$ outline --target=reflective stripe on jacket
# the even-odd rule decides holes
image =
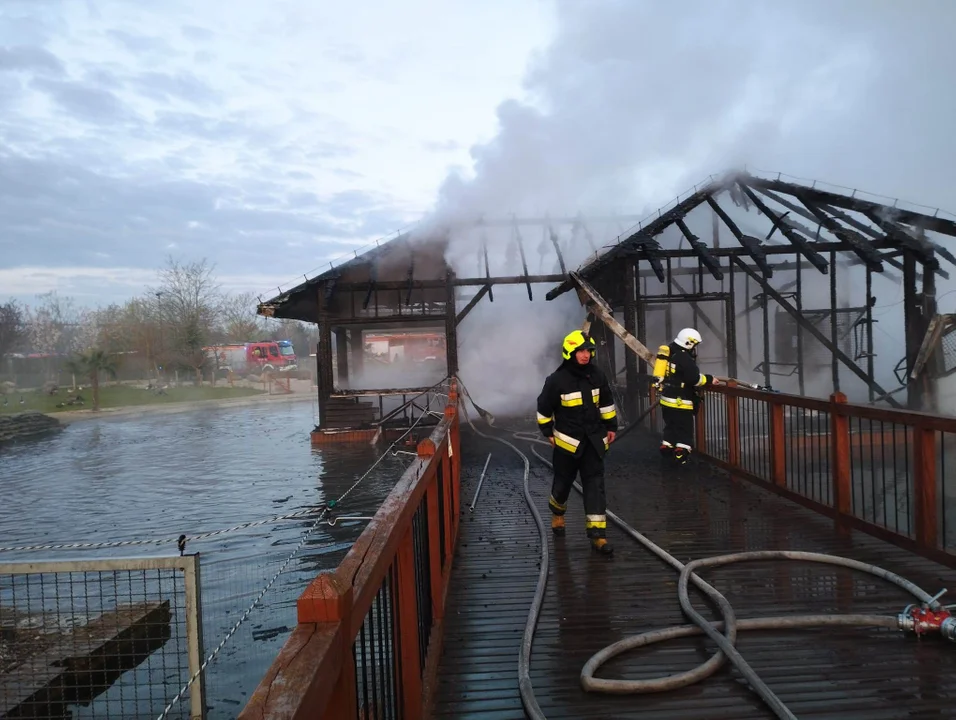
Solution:
[[[697,395],[696,388],[705,386],[713,382],[713,376],[701,373],[695,360],[691,353],[675,343],[671,343],[669,347],[670,353],[669,360],[662,383],[660,402],[661,406],[684,410],[694,410]]]
[[[602,455],[609,447],[607,432],[617,432],[618,423],[616,409],[608,380],[600,369],[592,364],[581,367],[573,367],[570,360],[564,363],[547,378],[537,401],[537,419],[538,425],[545,437],[553,437],[556,447],[575,455],[583,453],[583,442],[589,438]]]

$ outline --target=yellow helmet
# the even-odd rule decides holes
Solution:
[[[565,360],[569,360],[574,353],[583,347],[587,347],[590,351],[592,358],[594,357],[596,347],[594,341],[589,335],[585,335],[581,330],[575,330],[569,334],[564,338],[562,355]]]

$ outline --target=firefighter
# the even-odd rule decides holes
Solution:
[[[655,383],[660,395],[664,428],[660,451],[663,458],[671,458],[679,465],[686,464],[692,450],[695,426],[695,417],[699,404],[698,388],[718,384],[714,376],[701,373],[696,362],[697,347],[702,341],[700,333],[692,328],[685,328],[679,332],[672,343],[660,346],[654,369]]]
[[[585,529],[593,549],[604,555],[611,555],[613,551],[606,538],[606,498],[604,480],[604,457],[614,439],[618,426],[616,410],[609,383],[605,375],[594,363],[595,342],[587,335],[577,330],[564,337],[562,354],[563,362],[546,380],[537,401],[537,423],[543,435],[548,438],[553,448],[553,464],[554,476],[549,504],[552,515],[552,530],[557,536],[564,533],[567,502],[576,476],[580,473],[586,518]]]

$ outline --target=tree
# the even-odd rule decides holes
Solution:
[[[185,265],[170,257],[165,268],[160,271],[160,287],[155,292],[159,308],[161,330],[166,336],[171,358],[195,370],[196,384],[201,383],[202,369],[207,360],[202,348],[209,344],[211,335],[222,313],[223,297],[220,287],[213,277],[213,268],[205,259]]]
[[[257,302],[254,294],[249,292],[225,296],[222,303],[222,329],[224,342],[243,342],[260,340],[264,331],[261,317],[256,314]]]
[[[9,353],[17,352],[23,348],[28,336],[25,312],[15,301],[12,300],[0,306],[0,358]]]
[[[105,374],[110,377],[116,377],[117,366],[114,358],[102,349],[93,348],[85,352],[77,354],[71,357],[66,364],[68,370],[75,374],[89,377],[91,384],[91,389],[93,397],[93,411],[100,411],[100,392],[99,381],[101,373]]]

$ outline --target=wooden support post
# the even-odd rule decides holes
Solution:
[[[457,375],[459,370],[458,352],[456,306],[454,274],[451,270],[446,274],[445,321],[445,333],[447,374],[451,376]]]
[[[400,650],[399,665],[399,675],[402,718],[421,718],[423,700],[422,689],[422,676],[420,664],[420,638],[418,628],[418,620],[419,610],[417,601],[414,551],[413,540],[413,526],[410,526],[400,542],[396,557],[397,593],[397,613],[393,610]]]
[[[837,271],[836,252],[831,250],[830,257],[830,341],[834,348],[839,346],[838,332],[837,313],[838,296],[837,293]],[[840,392],[839,361],[836,353],[831,353],[831,369],[833,392]]]
[[[787,484],[786,457],[786,441],[784,407],[782,403],[771,400],[768,404],[770,416],[770,449],[772,461],[772,481],[777,487],[785,488]]]
[[[909,409],[919,410],[921,404],[920,382],[909,375],[915,363],[922,340],[919,330],[921,309],[916,286],[916,261],[912,252],[904,251],[903,260],[904,267],[903,278],[904,324],[905,351],[907,378],[907,405]]]
[[[340,671],[338,677],[332,680],[334,688],[321,720],[333,720],[337,718],[357,718],[356,678],[354,654],[350,630],[352,622],[353,594],[351,585],[344,582],[333,572],[325,572],[316,577],[297,601],[298,624],[313,623],[338,623],[341,642],[337,651],[341,654]]]
[[[937,550],[938,542],[937,472],[936,463],[936,431],[917,426],[913,428],[913,445],[915,513],[915,536],[918,544],[926,549]]]
[[[728,450],[728,463],[735,468],[739,468],[740,464],[740,437],[739,410],[738,397],[736,393],[737,383],[732,380],[727,384],[728,390],[726,395]]]
[[[847,404],[847,398],[841,391],[830,395],[831,403],[830,422],[831,467],[835,525],[840,531],[847,532],[847,526],[843,520],[851,514],[852,497],[851,456],[851,444],[849,418],[840,412],[839,405]]]
[[[337,328],[334,333],[335,335],[335,352],[338,382],[338,389],[344,389],[349,387],[348,339],[347,336],[347,330],[343,328]]]
[[[349,330],[349,341],[351,352],[351,359],[350,368],[355,376],[360,376],[364,369],[364,356],[365,352],[364,345],[364,334],[361,327],[354,327]]]
[[[624,326],[627,332],[633,335],[640,334],[641,329],[637,327],[637,314],[638,310],[637,293],[637,285],[639,281],[637,277],[637,263],[625,262],[624,303]],[[639,405],[638,394],[643,388],[639,388],[638,365],[638,360],[634,353],[624,350],[626,391],[625,414],[629,417],[637,417],[639,413]],[[641,337],[641,342],[645,341]]]
[[[725,324],[726,328],[725,335],[727,343],[726,349],[728,373],[730,377],[738,377],[738,357],[736,325],[736,296],[734,263],[728,258],[728,293],[727,306],[725,310]],[[749,298],[745,299],[749,304]]]
[[[319,337],[317,345],[317,386],[319,417],[319,427],[324,429],[327,425],[327,413],[329,401],[333,390],[332,363],[331,317],[328,309],[324,284],[317,288],[319,312]]]

